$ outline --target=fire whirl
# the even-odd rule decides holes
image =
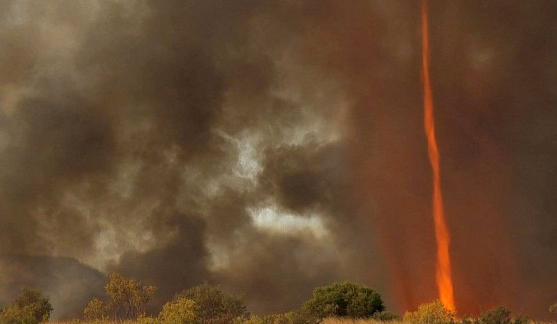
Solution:
[[[422,8],[421,12],[422,24],[422,67],[424,99],[424,124],[428,145],[429,160],[432,168],[433,178],[433,214],[437,249],[436,272],[436,280],[440,298],[445,307],[450,310],[455,310],[454,294],[450,256],[449,250],[450,236],[444,215],[444,211],[440,179],[439,153],[435,134],[434,111],[430,75],[430,58],[428,22],[428,0],[422,0]]]

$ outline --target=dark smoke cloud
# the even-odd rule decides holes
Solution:
[[[184,288],[209,280],[245,297],[253,312],[280,312],[299,306],[316,285],[347,279],[372,285],[384,294],[389,308],[402,311],[435,298],[431,181],[422,124],[420,65],[419,2],[395,1],[193,1],[58,1],[41,2],[2,0],[0,6],[0,236],[1,267],[10,283],[0,285],[12,295],[16,284],[28,282],[44,288],[53,298],[58,317],[76,314],[97,288],[80,284],[89,277],[102,278],[96,270],[119,271],[158,286],[158,305]],[[555,98],[557,44],[551,37],[557,13],[552,1],[461,1],[431,1],[432,72],[447,212],[451,229],[457,305],[463,313],[473,313],[504,302],[521,313],[543,317],[557,290],[555,251],[554,165],[557,158]],[[77,275],[41,278],[36,262],[70,270]],[[69,292],[81,296],[69,308],[61,298]]]

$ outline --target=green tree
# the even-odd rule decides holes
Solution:
[[[247,319],[250,316],[245,305],[239,296],[226,294],[218,287],[209,284],[205,282],[205,283],[183,291],[176,298],[184,298],[192,300],[199,306],[199,320],[201,324],[228,324],[239,318]]]
[[[90,301],[84,311],[85,318],[90,319],[110,319],[119,321],[126,320],[135,319],[139,316],[145,313],[146,304],[152,299],[157,287],[152,286],[145,286],[134,279],[125,277],[118,273],[113,273],[109,276],[109,280],[105,287],[106,300],[101,300],[96,298]]]
[[[383,302],[379,294],[371,288],[348,282],[342,282],[320,287],[314,289],[312,298],[305,302],[303,306],[303,311],[319,320],[329,316],[339,317],[368,318],[377,312],[380,312],[384,310]]]
[[[419,306],[417,311],[413,312],[408,312],[403,316],[404,322],[408,322],[412,324],[441,324],[454,323],[456,314],[454,312],[447,309],[440,300],[436,300],[430,303],[424,304]]]
[[[159,315],[160,322],[163,324],[196,324],[199,319],[199,312],[200,310],[197,304],[193,300],[183,297],[178,297],[173,300],[165,304],[162,309]]]

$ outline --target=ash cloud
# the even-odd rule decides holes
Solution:
[[[433,226],[430,213],[431,185],[422,125],[420,70],[419,4],[402,1],[199,1],[51,1],[38,4],[29,1],[1,0],[0,9],[0,101],[0,253],[20,256],[18,260],[8,257],[0,269],[33,267],[35,258],[73,257],[84,264],[64,289],[88,297],[97,290],[77,284],[91,273],[117,270],[159,287],[158,304],[183,289],[207,280],[236,293],[244,293],[253,312],[277,312],[297,307],[314,286],[337,280],[354,280],[379,288],[391,309],[402,311],[435,298]],[[517,1],[431,1],[432,71],[446,205],[452,237],[457,307],[468,314],[502,303],[527,314],[544,318],[547,306],[554,298],[556,264],[550,256],[556,247],[552,197],[555,158],[555,42],[550,37],[556,14],[552,1],[535,1],[531,6]],[[13,280],[38,284],[56,297],[62,289],[29,275]],[[56,316],[60,317],[78,313],[79,305]],[[515,298],[521,292],[529,296],[528,300]]]

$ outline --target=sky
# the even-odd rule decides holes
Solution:
[[[6,303],[22,283],[38,285],[50,295],[58,319],[79,314],[90,297],[101,293],[105,274],[117,271],[158,287],[155,304],[160,305],[181,290],[206,281],[220,285],[225,291],[243,294],[250,310],[263,314],[297,309],[316,286],[347,280],[369,285],[380,292],[388,309],[400,313],[437,298],[435,283],[435,246],[431,208],[431,174],[423,125],[421,70],[420,1],[396,0],[235,0],[89,0],[0,0],[0,279],[0,302]],[[461,314],[474,314],[504,303],[517,313],[547,320],[549,305],[557,300],[557,201],[553,198],[557,181],[557,65],[557,6],[553,0],[430,0],[431,71],[443,192],[451,241],[456,307]]]

